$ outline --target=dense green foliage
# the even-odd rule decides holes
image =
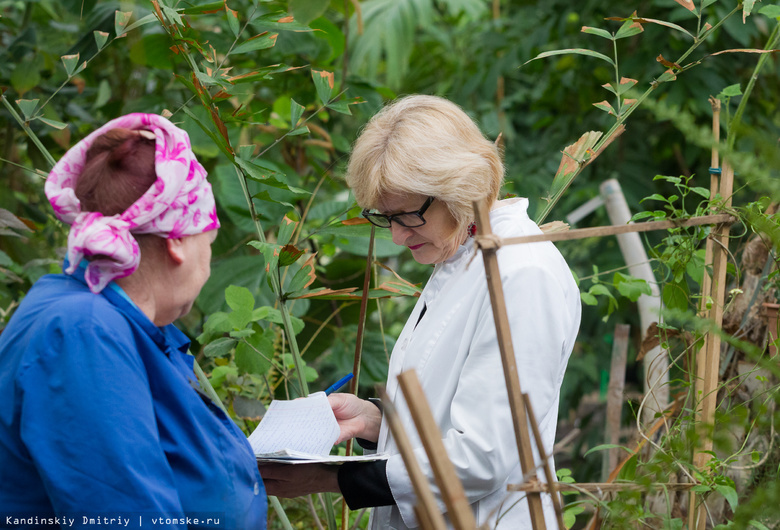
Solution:
[[[711,95],[723,100],[724,152],[737,168],[733,210],[747,223],[731,248],[740,252],[752,231],[763,232],[770,250],[760,289],[775,288],[778,221],[769,198],[779,198],[780,74],[777,55],[719,51],[777,48],[778,5],[726,0],[697,2],[694,12],[671,0],[621,5],[603,1],[487,2],[480,0],[388,0],[192,1],[0,0],[0,266],[0,330],[37,277],[58,270],[67,229],[54,219],[43,192],[43,179],[54,161],[83,136],[110,119],[131,112],[163,112],[189,132],[196,154],[209,172],[223,225],[215,245],[211,278],[181,326],[194,339],[193,352],[237,422],[251,429],[272,397],[292,397],[323,388],[352,368],[371,230],[367,225],[341,224],[359,213],[341,179],[351,143],[364,123],[385,101],[407,93],[433,93],[453,99],[475,118],[489,138],[501,138],[507,171],[506,193],[530,197],[532,214],[558,220],[599,193],[600,182],[619,178],[631,210],[653,218],[676,218],[707,212],[709,201]],[[597,396],[608,367],[614,323],[631,322],[635,331],[629,355],[638,353],[640,333],[634,302],[647,287],[628,277],[615,238],[594,238],[558,244],[581,283],[585,307],[580,338],[563,388],[561,418],[573,418],[586,395]],[[386,377],[387,358],[417,290],[430,272],[392,244],[386,232],[376,231],[371,299],[362,346],[361,392],[367,394]],[[693,316],[702,275],[704,228],[646,235],[663,290],[672,332],[708,330]],[[700,492],[717,491],[732,504],[719,521],[759,521],[758,498],[777,509],[780,490],[756,486],[776,482],[778,451],[770,444],[757,471],[737,487],[727,473],[730,461],[720,453]],[[659,445],[664,448],[624,468],[623,478],[639,482],[665,481],[689,460],[695,436],[686,421],[678,421]],[[603,441],[600,415],[581,414],[575,423],[584,433],[557,458],[580,481],[598,480],[600,454],[580,455]],[[608,132],[620,122],[628,128],[591,164],[579,164],[575,173],[558,172],[562,150],[589,130]],[[725,406],[721,426],[748,424],[756,432],[773,432],[775,392],[773,387],[735,407]],[[607,504],[614,526],[635,518],[680,529],[680,513],[654,514],[633,498],[621,497]],[[678,360],[672,367],[673,392],[690,393],[687,363]],[[292,523],[307,529],[308,506],[302,502],[287,505]],[[641,390],[639,365],[630,364],[628,381],[634,395]],[[582,226],[610,224],[602,208],[581,222]],[[687,351],[683,340],[668,338],[670,351]],[[760,355],[759,349],[738,343],[739,355]],[[634,9],[643,20],[626,20]],[[736,487],[744,501],[737,510]]]

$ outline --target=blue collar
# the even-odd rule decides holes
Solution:
[[[157,327],[140,309],[120,286],[112,280],[101,292],[98,296],[102,295],[113,305],[143,329],[166,354],[170,357],[171,350],[175,349],[185,354],[189,351],[190,341],[181,331],[172,324],[161,327]],[[88,260],[82,259],[79,265],[70,277],[87,286],[85,276]],[[63,272],[68,268],[69,263],[66,257],[63,263]]]

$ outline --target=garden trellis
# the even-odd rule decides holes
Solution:
[[[486,201],[474,202],[477,224],[476,246],[482,251],[491,303],[502,360],[524,482],[509,486],[510,491],[526,491],[533,530],[546,529],[541,502],[541,492],[549,492],[554,500],[558,528],[563,529],[559,491],[603,492],[637,490],[689,490],[698,484],[693,480],[686,483],[655,483],[648,486],[617,483],[558,484],[551,472],[545,449],[537,434],[535,438],[541,461],[538,466],[533,460],[531,437],[538,429],[530,404],[520,386],[498,266],[497,252],[502,246],[535,242],[572,240],[629,233],[708,225],[713,227],[706,243],[706,264],[712,271],[702,284],[702,315],[712,322],[714,330],[721,329],[725,301],[729,227],[738,219],[729,213],[716,213],[688,218],[578,229],[511,238],[501,238],[492,233]],[[399,381],[419,435],[428,456],[453,526],[458,529],[472,530],[475,524],[462,488],[441,444],[441,435],[434,421],[414,371],[410,370],[399,375]],[[695,384],[697,400],[696,413],[700,425],[713,425],[715,415],[721,337],[717,331],[711,331],[705,335],[704,346],[697,352]],[[398,443],[420,501],[417,510],[422,528],[439,529],[443,523],[441,515],[431,500],[430,489],[417,468],[409,443]],[[727,161],[719,168],[717,145],[719,137],[720,101],[710,98],[713,109],[713,131],[715,140],[710,171],[710,197],[722,196],[726,210],[730,206],[733,187],[733,169]],[[689,528],[705,529],[706,511],[701,503],[697,505],[694,491],[689,491]],[[712,437],[703,436],[694,458],[696,467],[703,468],[709,460],[713,446]],[[390,408],[388,417],[394,436],[406,439]],[[547,483],[540,482],[537,475],[539,467],[543,470]]]

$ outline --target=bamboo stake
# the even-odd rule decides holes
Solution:
[[[720,178],[716,170],[720,168],[719,157],[720,125],[720,117],[721,101],[711,96],[709,100],[713,113],[712,125],[713,143],[711,155],[710,186],[710,196],[714,197],[720,190]],[[704,395],[705,365],[703,355],[707,348],[706,344],[707,338],[705,338],[705,344],[697,355],[695,363],[695,380],[694,385],[695,395],[695,415],[701,419],[701,400]],[[710,276],[705,273],[702,280],[701,295],[699,314],[706,317],[708,314],[707,303],[712,293],[712,284]],[[689,496],[688,527],[692,529],[696,527],[696,494],[692,491]],[[709,236],[705,243],[705,264],[713,264],[713,239]]]
[[[524,475],[533,481],[536,477],[534,459],[526,415],[511,336],[503,291],[498,266],[497,247],[487,248],[483,245],[482,252],[487,282],[507,389],[521,468]],[[542,530],[546,529],[540,493],[531,493],[527,497],[531,521],[533,530]],[[473,202],[477,223],[477,229],[480,239],[492,236],[487,201]]]
[[[736,222],[737,218],[729,214],[715,214],[717,215],[700,216],[677,220],[657,221],[576,229],[552,232],[536,235],[508,238],[498,238],[496,243],[487,242],[482,248],[489,247],[489,248],[515,244],[551,241],[577,240],[592,237],[598,237],[636,232],[644,232],[669,229],[671,228],[721,224]]]
[[[548,455],[546,454],[537,422],[528,394],[523,394],[524,401],[527,411],[529,422],[540,456],[544,473],[547,480],[547,485],[553,504],[559,530],[565,530],[566,528],[563,519],[562,503],[558,491],[556,478],[553,474]]]
[[[714,425],[715,410],[717,406],[717,388],[719,372],[721,337],[719,333],[709,332],[705,340],[705,347],[699,352],[697,362],[697,374],[699,370],[698,365],[703,364],[703,372],[700,419],[701,425]],[[728,252],[729,225],[717,225],[713,235],[713,272],[711,282],[711,305],[708,316],[718,329],[722,327],[723,313],[725,299]],[[726,202],[726,206],[730,206],[733,187],[733,169],[728,161],[724,161],[720,186],[720,193]],[[696,454],[695,463],[700,469],[710,461],[713,442],[711,437],[705,436],[700,453]],[[697,529],[704,530],[706,522],[706,511],[701,504],[697,510]]]
[[[383,403],[383,416],[387,422],[399,452],[403,460],[418,500],[415,511],[420,526],[425,530],[446,530],[446,524],[437,504],[429,484],[418,463],[411,443],[393,405],[383,388],[379,393]]]
[[[362,355],[363,337],[364,333],[371,274],[371,265],[373,257],[373,251],[375,239],[375,226],[371,225],[370,237],[367,258],[366,269],[364,278],[356,340],[355,351],[353,363],[353,377],[350,383],[350,392],[357,396]],[[349,519],[349,509],[345,499],[342,502],[342,519],[341,530],[347,530]],[[353,439],[349,439],[346,445],[346,456],[351,455],[353,450]]]
[[[429,459],[436,482],[439,488],[451,522],[456,530],[475,530],[476,522],[462,485],[448,456],[442,440],[441,435],[415,371],[411,369],[398,375],[398,381],[421,440]]]
[[[655,483],[644,485],[633,483],[607,483],[578,483],[574,484],[558,483],[554,487],[560,492],[589,492],[602,493],[628,491],[666,490],[673,491],[684,491],[692,488],[698,484],[690,483]],[[536,481],[536,483],[526,483],[508,486],[508,491],[531,492],[537,491],[547,493],[550,491],[548,484]]]
[[[606,444],[617,445],[619,441],[624,384],[630,325],[626,324],[616,324],[612,352],[610,374],[607,396],[606,427]],[[606,479],[611,471],[617,466],[619,457],[617,448],[611,448],[604,455],[602,470],[602,479]]]

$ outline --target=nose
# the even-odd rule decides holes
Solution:
[[[409,228],[403,226],[395,222],[391,222],[390,229],[393,243],[397,245],[402,246],[413,230]]]

